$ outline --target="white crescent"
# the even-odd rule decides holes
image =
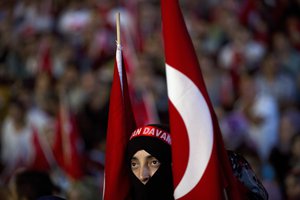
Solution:
[[[184,175],[175,189],[174,194],[175,199],[178,199],[189,193],[198,183],[203,175],[209,161],[212,152],[213,144],[213,128],[211,115],[207,104],[200,90],[189,78],[179,71],[166,64],[166,70],[168,90],[168,95],[169,99],[180,114],[186,127],[189,140],[189,156],[187,166]]]

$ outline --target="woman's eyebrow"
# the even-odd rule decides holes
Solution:
[[[159,160],[157,158],[151,155],[149,155],[145,157],[147,158],[145,159],[156,159]]]
[[[137,157],[133,157],[132,156],[131,161],[135,160],[134,161],[139,159]]]

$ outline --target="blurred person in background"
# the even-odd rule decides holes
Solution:
[[[73,182],[70,188],[67,192],[67,199],[70,200],[92,200],[101,199],[102,194],[101,196],[102,191],[100,191],[99,187],[95,180],[91,178],[86,178],[80,181]]]
[[[240,95],[238,101],[238,108],[241,112],[245,118],[247,122],[248,130],[246,137],[246,144],[255,150],[258,154],[262,162],[267,162],[272,148],[278,143],[278,125],[279,119],[278,106],[276,100],[272,96],[262,93],[258,93],[257,86],[255,80],[253,76],[248,74],[244,74],[241,78],[240,87]]]
[[[272,41],[272,45],[274,52],[275,55],[278,60],[280,67],[286,72],[291,74],[291,75],[296,77],[300,72],[300,67],[299,69],[300,61],[300,54],[291,44],[286,34],[281,31],[280,31],[273,33]]]
[[[288,172],[285,177],[284,181],[285,185],[286,195],[288,200],[295,200],[300,198],[300,135],[298,131],[292,138],[291,147],[291,157],[289,161],[290,168],[289,168]]]
[[[1,141],[1,161],[4,166],[4,170],[2,171],[1,176],[2,181],[7,181],[10,177],[18,168],[25,167],[29,167],[32,161],[33,157],[33,149],[31,141],[32,139],[33,131],[32,127],[26,117],[27,109],[22,102],[17,97],[12,99],[11,99],[8,113],[4,122],[2,126]]]
[[[39,73],[36,78],[34,84],[34,88],[32,96],[32,104],[29,109],[27,116],[29,120],[31,125],[35,129],[34,137],[32,143],[35,148],[35,159],[33,165],[34,168],[38,168],[41,170],[50,170],[50,166],[51,166],[55,163],[52,150],[53,151],[52,147],[54,143],[55,129],[55,125],[57,113],[58,105],[58,98],[55,90],[56,84],[55,80],[47,73]],[[42,163],[45,163],[40,166],[38,166]]]
[[[17,200],[21,199],[26,200],[36,200],[42,197],[45,197],[45,199],[56,199],[54,198],[49,198],[59,194],[59,188],[55,185],[51,179],[51,178],[48,173],[38,171],[30,170],[23,170],[15,173],[10,183],[10,187],[12,195],[12,196],[11,200]]]
[[[289,106],[294,105],[297,97],[297,93],[295,85],[295,78],[291,74],[286,72],[283,67],[279,62],[279,59],[273,53],[269,53],[264,57],[260,67],[257,76],[258,92],[270,95],[274,97],[278,103],[280,108],[285,108]]]
[[[300,170],[300,134],[299,132],[293,136],[291,146],[291,157],[290,164],[293,171],[295,171],[299,172]]]
[[[287,200],[296,200],[300,199],[300,174],[299,170],[297,171],[293,171],[289,172],[285,179],[285,187],[287,194]]]
[[[76,114],[78,119],[78,126],[80,130],[80,134],[84,141],[86,151],[89,151],[97,147],[101,142],[105,141],[106,135],[106,129],[108,109],[109,92],[110,86],[110,81],[98,76],[102,76],[103,72],[95,73],[91,71],[82,74],[81,86],[84,93],[84,101],[82,105]]]
[[[273,148],[270,155],[270,162],[274,168],[279,183],[282,191],[283,195],[286,195],[284,183],[285,178],[291,169],[291,161],[292,155],[291,148],[295,135],[300,132],[300,114],[299,110],[294,109],[290,109],[288,110],[284,110],[280,118],[279,138],[279,142],[278,145]]]
[[[57,81],[60,87],[64,89],[64,92],[69,103],[70,108],[74,113],[78,112],[78,109],[81,108],[82,104],[84,101],[85,95],[84,97],[84,92],[80,83],[80,73],[79,68],[76,62],[72,61],[69,61],[65,66],[64,72],[61,77]]]
[[[295,21],[297,29],[293,28],[294,32],[290,32],[290,28],[287,28],[287,33],[281,30],[278,31],[273,33],[272,38],[272,49],[278,61],[278,63],[283,72],[289,74],[290,76],[297,85],[296,84],[297,90],[297,100],[293,103],[297,104],[297,101],[299,101],[300,90],[299,84],[300,70],[299,66],[300,66],[300,50],[295,47],[297,46],[293,46],[292,41],[296,39],[291,37],[299,36],[299,23],[300,20],[298,16],[298,26],[297,24],[297,20]],[[290,18],[291,17],[287,17],[286,22],[288,25]],[[293,34],[293,36],[290,35]]]
[[[7,200],[11,200],[11,191],[10,191],[8,186],[6,185],[4,186],[0,186],[0,199]]]
[[[300,136],[299,132],[293,136],[291,146],[291,158],[289,164],[290,164],[290,168],[284,179],[286,194],[287,199],[290,200],[298,200],[300,197]]]
[[[80,135],[83,140],[84,144],[84,149],[86,157],[85,165],[87,174],[94,177],[98,180],[100,184],[99,188],[102,187],[102,183],[104,167],[104,157],[106,142],[106,137],[108,118],[108,113],[109,95],[111,80],[111,74],[108,74],[109,70],[108,65],[104,65],[95,72],[91,71],[87,71],[82,75],[81,84],[82,89],[84,92],[84,100],[83,104],[80,108],[76,114],[77,118],[79,131]]]

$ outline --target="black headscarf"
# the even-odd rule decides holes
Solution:
[[[128,153],[127,151],[128,159],[128,165],[130,173],[130,178],[132,185],[132,190],[131,192],[133,200],[174,200],[173,193],[174,192],[173,183],[171,163],[171,148],[170,144],[166,140],[166,133],[169,137],[169,132],[168,128],[160,125],[149,125],[141,128],[141,134],[135,135],[131,138],[128,144]],[[144,150],[159,160],[161,164],[159,168],[149,180],[146,184],[143,184],[134,174],[131,169],[131,159],[135,153],[140,150]],[[144,128],[149,128],[150,130],[161,131],[159,135],[143,134]]]

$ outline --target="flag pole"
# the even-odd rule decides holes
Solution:
[[[117,41],[117,45],[121,45],[120,29],[120,12],[117,12],[116,15],[116,26],[117,36],[117,40],[116,43]]]

